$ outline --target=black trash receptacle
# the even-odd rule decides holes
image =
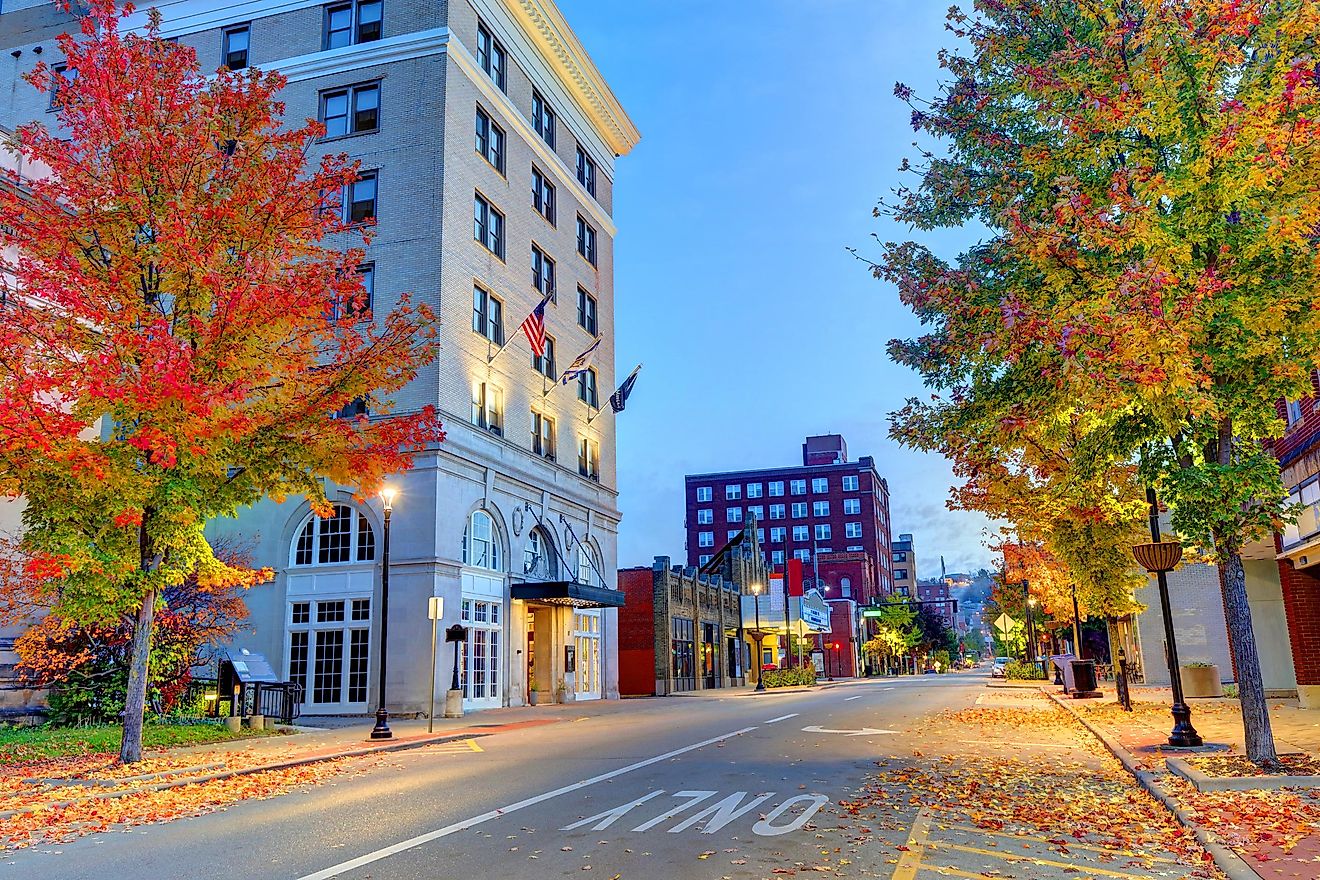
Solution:
[[[1074,688],[1072,695],[1075,698],[1084,698],[1101,696],[1097,686],[1096,663],[1092,660],[1072,660],[1071,666]]]

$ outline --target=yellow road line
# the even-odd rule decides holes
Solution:
[[[1176,860],[1158,856],[1142,854],[1127,850],[1118,850],[1067,841],[1063,844],[1058,844],[1043,837],[996,832],[969,825],[950,825],[947,829],[973,833],[996,836],[1013,840],[1020,840],[1036,842],[1058,846],[1062,845],[1069,849],[1081,849],[1099,853],[1140,859],[1150,861],[1177,864]]]
[[[903,852],[891,880],[915,880],[929,835],[931,819],[927,811],[922,810],[918,814],[912,826],[907,842],[907,850]]]
[[[475,739],[468,739],[464,741],[468,747],[473,752],[483,752],[484,750],[477,742]]]
[[[948,866],[939,866],[926,864],[920,866],[921,870],[973,880],[992,880],[987,874],[970,872]]]
[[[1012,862],[1029,862],[1040,865],[1072,869],[1106,876],[1122,878],[1134,878],[1134,880],[1145,880],[1146,875],[1140,875],[1103,869],[1086,864],[1081,864],[1045,859],[1033,856],[1015,854],[980,848],[941,842],[932,842],[928,844],[931,849],[953,850],[989,856]],[[895,880],[900,877],[896,872]]]

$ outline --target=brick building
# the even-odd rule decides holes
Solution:
[[[552,0],[338,0],[328,3],[305,0],[161,0],[162,36],[196,50],[203,69],[254,67],[282,72],[289,81],[281,96],[288,120],[321,119],[329,132],[308,158],[344,151],[364,169],[345,200],[376,224],[360,271],[377,314],[388,313],[406,292],[436,313],[439,357],[391,401],[399,413],[435,405],[446,426],[446,440],[418,454],[414,469],[394,479],[388,695],[392,711],[425,710],[431,681],[427,597],[444,598],[444,628],[461,621],[472,633],[458,666],[468,709],[524,704],[530,687],[580,700],[616,695],[616,551],[618,522],[614,422],[605,403],[614,384],[613,189],[615,159],[630,152],[640,135]],[[253,542],[253,564],[273,567],[276,580],[248,593],[252,629],[239,644],[267,657],[281,676],[305,685],[304,713],[361,713],[375,707],[368,687],[379,665],[381,504],[356,498],[352,486],[329,486],[335,516],[315,518],[305,500],[265,501],[210,529]],[[57,63],[56,36],[78,29],[69,15],[47,0],[6,0],[0,18],[6,88],[0,91],[0,126],[53,119],[47,97],[20,80],[40,60]],[[518,325],[549,291],[547,357],[534,359]],[[559,368],[595,344],[593,368],[569,388],[558,386]],[[450,680],[451,653],[440,651],[436,678]]]
[[[937,603],[929,607],[944,618],[946,624],[952,628],[955,620],[954,604],[951,599],[949,583],[944,579],[918,582],[916,589],[916,596],[919,601]]]
[[[672,566],[670,557],[656,556],[652,566],[620,569],[617,582],[627,601],[620,611],[619,654],[621,695],[659,695],[745,684],[752,654],[741,617],[741,599],[752,583],[767,584],[765,566],[759,549],[753,543],[732,548],[721,561],[721,572],[707,575],[692,567]]]
[[[758,543],[767,551],[771,567],[780,567],[790,558],[809,563],[816,554],[822,557],[835,553],[863,553],[873,562],[873,583],[850,588],[852,596],[839,596],[866,603],[873,597],[888,595],[893,587],[889,489],[869,455],[850,463],[844,438],[838,434],[808,437],[803,445],[801,466],[690,475],[685,478],[686,529],[688,564],[701,567],[742,530],[746,518],[754,516],[758,522]]]
[[[915,555],[914,538],[911,533],[902,533],[891,544],[893,565],[892,569],[893,583],[893,594],[897,596],[908,597],[917,595],[917,560]]]

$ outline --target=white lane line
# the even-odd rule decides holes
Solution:
[[[765,724],[770,724],[796,717],[801,713],[791,713],[762,722]]]
[[[843,701],[851,701],[855,700],[860,699],[862,698],[862,694],[857,696],[848,697]]]
[[[558,788],[438,829],[405,840],[299,878],[299,880],[326,880],[443,837],[466,830],[490,820],[595,784],[755,730],[757,726],[749,726],[664,753],[591,778]]]

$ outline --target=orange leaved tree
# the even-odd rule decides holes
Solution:
[[[203,535],[204,524],[263,497],[303,494],[328,513],[321,477],[372,491],[386,474],[409,467],[412,451],[443,438],[432,409],[388,416],[388,400],[435,355],[431,313],[404,300],[389,314],[371,314],[357,270],[368,229],[346,225],[339,195],[356,171],[342,156],[309,163],[307,154],[323,131],[317,123],[283,127],[278,73],[204,73],[192,49],[159,38],[157,14],[141,34],[120,29],[131,8],[95,0],[81,23],[81,35],[60,38],[66,68],[39,66],[29,78],[35,88],[53,93],[60,133],[34,123],[19,130],[23,158],[47,166],[52,174],[23,188],[0,187],[0,251],[20,254],[1,268],[15,287],[0,312],[0,491],[27,501],[18,554],[0,569],[0,608],[29,608],[52,596],[59,616],[77,622],[132,620],[133,636],[120,759],[139,761],[153,617],[167,589],[193,577],[203,584],[256,585],[271,573],[218,560]]]

